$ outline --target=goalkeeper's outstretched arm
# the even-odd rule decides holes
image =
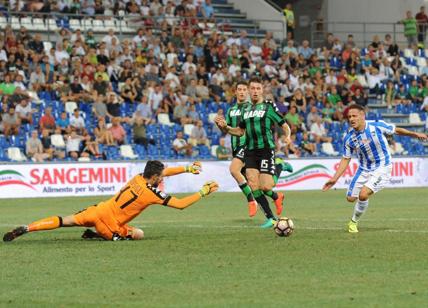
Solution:
[[[215,181],[211,181],[204,184],[200,191],[189,196],[180,199],[175,197],[171,197],[166,203],[165,205],[171,207],[182,210],[188,207],[201,199],[201,198],[206,196],[218,190],[218,185]]]
[[[202,171],[202,166],[200,162],[196,161],[189,165],[183,166],[165,168],[163,171],[163,176],[167,177],[168,176],[172,176],[177,175],[183,173],[187,173],[198,174]]]

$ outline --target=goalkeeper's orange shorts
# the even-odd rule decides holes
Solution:
[[[91,206],[74,215],[74,219],[77,225],[81,226],[90,227],[95,227],[98,234],[107,240],[112,240],[114,235],[118,235],[122,238],[128,237],[132,232],[134,228],[128,225],[119,225],[112,215],[101,213],[97,210],[97,206]]]

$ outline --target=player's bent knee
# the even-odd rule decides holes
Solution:
[[[357,199],[357,197],[347,196],[347,201],[350,202],[355,202]]]
[[[359,199],[361,201],[365,201],[369,199],[369,194],[365,193],[360,193],[359,196],[358,200]]]
[[[136,228],[134,228],[132,234],[132,239],[135,240],[142,240],[144,237],[144,231],[140,229]]]

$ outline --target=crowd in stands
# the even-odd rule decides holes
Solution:
[[[277,154],[299,157],[321,154],[322,144],[332,144],[331,153],[337,153],[342,131],[346,126],[344,114],[347,105],[355,103],[366,107],[370,99],[385,104],[391,109],[417,111],[424,120],[428,111],[428,70],[425,51],[412,41],[411,49],[401,50],[388,33],[383,37],[375,36],[369,46],[357,46],[350,34],[344,43],[332,33],[328,33],[323,49],[312,49],[308,40],[297,42],[290,38],[280,45],[269,32],[261,39],[250,39],[245,31],[235,32],[229,36],[214,30],[207,37],[199,29],[182,26],[180,19],[169,22],[168,15],[191,16],[200,14],[211,19],[210,1],[159,1],[50,1],[50,10],[66,10],[91,15],[110,10],[114,14],[121,9],[132,15],[137,7],[139,15],[161,15],[166,19],[157,35],[151,27],[140,27],[132,38],[119,37],[112,28],[104,37],[98,38],[90,31],[62,28],[57,34],[51,49],[45,50],[41,34],[32,34],[23,26],[18,32],[7,26],[0,32],[0,92],[2,105],[0,115],[0,146],[14,145],[22,148],[27,156],[35,161],[88,158],[93,159],[116,159],[111,150],[125,144],[134,144],[139,158],[153,157],[178,158],[197,156],[207,158],[211,157],[209,147],[217,146],[214,154],[220,159],[230,159],[230,138],[225,138],[212,122],[212,115],[223,114],[234,102],[234,85],[240,79],[258,75],[264,80],[266,97],[275,101],[292,130],[292,144],[286,144],[281,133],[277,133]],[[29,7],[27,1],[12,1],[21,10],[42,11],[46,6]]]

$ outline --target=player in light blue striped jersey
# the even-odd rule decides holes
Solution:
[[[347,200],[350,202],[356,202],[352,218],[348,224],[348,232],[353,233],[359,232],[357,225],[360,218],[368,207],[370,196],[375,193],[383,189],[390,179],[392,170],[392,160],[386,136],[395,134],[412,137],[424,141],[428,140],[427,134],[421,133],[413,132],[382,121],[370,121],[365,119],[365,109],[359,105],[351,105],[348,110],[348,120],[351,127],[344,138],[343,151],[343,155],[338,168],[334,176],[324,184],[323,191],[326,191],[335,185],[337,181],[346,170],[350,162],[352,154],[358,158],[359,162],[359,167],[349,186],[347,193]]]

